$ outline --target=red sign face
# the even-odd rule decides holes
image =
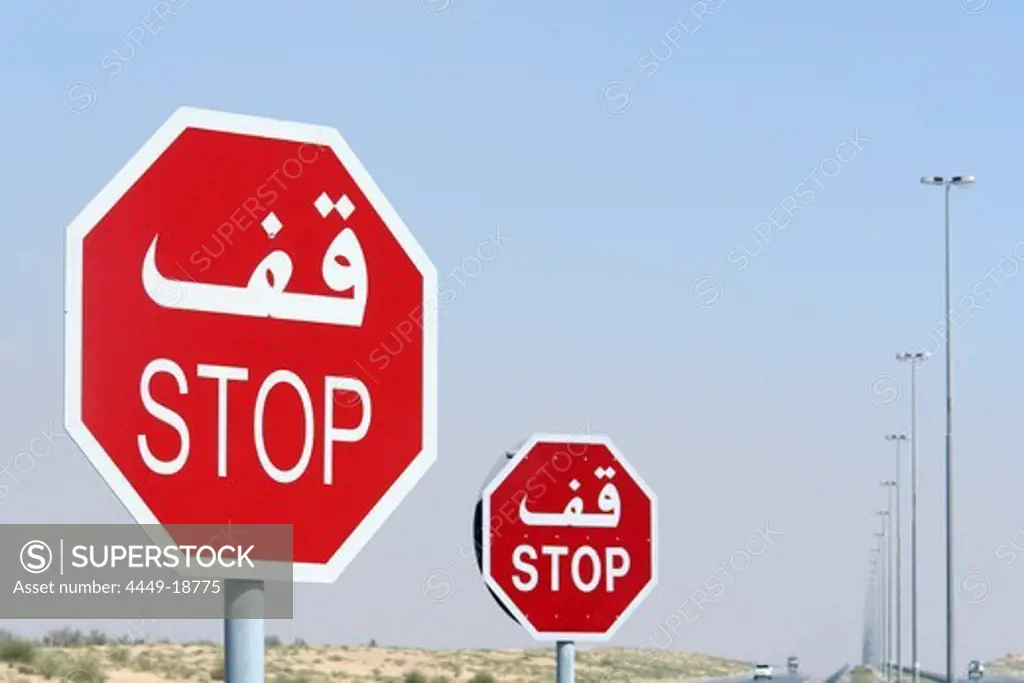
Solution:
[[[527,441],[483,493],[483,519],[490,521],[483,534],[483,573],[486,581],[522,625],[538,640],[607,640],[657,582],[657,505],[655,496],[606,437],[538,435]]]
[[[293,524],[296,581],[333,582],[436,458],[436,269],[337,131],[328,128],[185,108],[179,110],[69,227],[67,247],[66,419],[69,432],[140,524]]]

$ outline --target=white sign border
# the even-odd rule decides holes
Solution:
[[[328,146],[332,149],[422,275],[423,285],[423,423],[422,450],[354,530],[338,550],[325,564],[297,563],[293,565],[294,582],[331,583],[335,581],[436,461],[438,449],[437,440],[438,362],[437,269],[340,133],[334,128],[190,107],[180,107],[173,114],[69,225],[66,236],[65,287],[65,426],[73,439],[118,498],[139,524],[160,525],[159,521],[84,424],[81,411],[82,371],[82,245],[85,237],[185,129],[194,128]]]
[[[659,554],[658,543],[658,505],[656,495],[618,449],[608,436],[596,434],[565,434],[537,433],[525,442],[485,488],[482,493],[482,568],[486,585],[492,590],[532,637],[539,641],[575,641],[604,642],[610,640],[639,605],[657,587]],[[496,580],[491,575],[490,566],[491,534],[491,518],[490,499],[492,494],[538,443],[603,445],[608,449],[649,498],[651,503],[651,541],[652,563],[650,580],[623,611],[615,622],[605,632],[581,632],[559,633],[538,631]]]

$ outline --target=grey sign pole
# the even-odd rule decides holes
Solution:
[[[264,619],[265,595],[263,582],[252,580],[224,580],[225,601],[224,644],[224,683],[265,683],[265,630]]]
[[[557,641],[556,646],[556,683],[575,683],[575,645],[573,641]]]

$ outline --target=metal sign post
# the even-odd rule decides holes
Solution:
[[[225,580],[224,585],[225,597],[224,644],[224,683],[265,683],[265,626],[264,615],[265,600],[264,585],[263,581],[239,580]]]
[[[556,641],[556,683],[575,683],[575,645],[573,641]]]

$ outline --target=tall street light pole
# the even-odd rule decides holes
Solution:
[[[892,494],[895,493],[895,547],[895,618],[896,678],[898,683],[902,683],[902,643],[901,639],[902,629],[902,570],[901,551],[902,545],[901,498],[902,494],[901,475],[901,445],[909,439],[905,434],[892,433],[885,436],[886,440],[896,443],[896,480],[890,482],[890,511],[892,507]]]
[[[872,597],[873,599],[873,578],[869,569],[865,590],[865,598],[863,618],[862,637],[862,645],[861,666],[870,666],[872,653],[872,644],[871,640],[873,636],[871,623],[873,614]]]
[[[945,354],[946,378],[946,423],[945,446],[946,540],[946,673],[947,683],[955,683],[954,642],[954,604],[955,598],[953,568],[953,525],[952,502],[952,402],[951,306],[950,299],[951,265],[950,244],[950,192],[952,187],[970,186],[975,183],[975,177],[970,175],[946,176],[925,176],[920,179],[922,184],[944,187],[945,247],[945,320],[946,342]]]
[[[889,533],[887,527],[888,510],[881,510],[876,513],[882,517],[882,531],[875,534],[880,539],[884,581],[884,626],[883,631],[884,643],[883,650],[885,657],[884,667],[887,683],[892,683],[891,656],[891,583],[890,550],[888,546]]]
[[[918,567],[917,556],[917,492],[918,448],[917,425],[917,369],[928,357],[928,353],[921,351],[898,353],[895,360],[909,363],[911,370],[911,429],[910,440],[912,449],[911,464],[911,654],[913,666],[913,683],[920,683],[920,664],[918,654],[918,594],[917,571]]]
[[[877,614],[876,616],[877,632],[876,636],[878,665],[879,671],[884,671],[885,631],[884,625],[885,613],[884,578],[881,570],[883,566],[882,539],[878,538],[878,546],[872,549],[872,553],[877,553],[877,557],[871,561],[875,568]],[[876,537],[881,535],[876,533]]]
[[[889,609],[888,614],[888,624],[887,629],[889,641],[889,668],[891,672],[890,679],[895,679],[895,673],[892,668],[895,660],[895,611],[894,607],[895,589],[895,576],[894,563],[895,559],[893,523],[893,492],[896,483],[892,480],[883,480],[879,484],[888,490],[888,501],[883,520],[886,527],[886,563],[888,575],[887,588],[887,597]]]
[[[878,567],[878,560],[873,558],[869,562],[871,569],[872,613],[872,623],[871,627],[872,633],[872,664],[880,669],[881,663],[881,611],[882,605]]]
[[[879,656],[879,606],[878,563],[872,559],[866,561],[869,568],[867,579],[868,603],[872,608],[867,618],[867,627],[870,633],[871,655],[867,662],[868,667],[878,664]]]

